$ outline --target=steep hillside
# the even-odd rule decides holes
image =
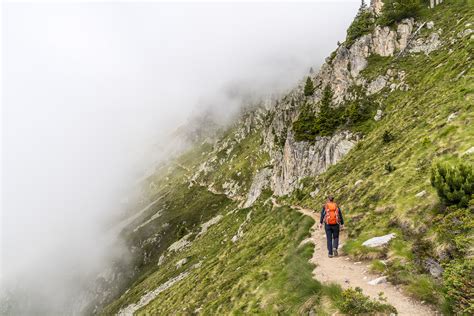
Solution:
[[[325,314],[339,310],[345,313],[390,313],[394,310],[380,301],[370,301],[358,292],[315,280],[312,275],[314,265],[308,261],[312,257],[314,245],[303,241],[309,237],[313,220],[289,207],[299,205],[319,211],[328,193],[334,194],[346,217],[348,236],[342,250],[349,258],[366,263],[374,273],[382,274],[404,294],[447,314],[468,314],[473,312],[473,203],[472,198],[474,155],[474,84],[472,71],[474,7],[472,1],[445,1],[431,10],[423,3],[418,10],[401,13],[392,7],[394,1],[372,1],[370,8],[362,8],[348,32],[348,36],[317,73],[311,74],[281,98],[265,100],[243,109],[239,118],[214,141],[202,141],[176,159],[164,165],[144,182],[142,210],[121,232],[134,256],[128,267],[116,267],[111,277],[105,278],[100,301],[109,302],[103,309],[100,304],[91,310],[103,314],[227,314],[231,313],[296,314]],[[365,240],[394,232],[395,238],[383,247],[370,248],[362,245]],[[447,170],[459,170],[456,179],[446,185],[453,171],[443,171],[438,162],[448,164]],[[451,190],[463,186],[454,194]]]

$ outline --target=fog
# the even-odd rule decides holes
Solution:
[[[74,299],[109,261],[123,250],[110,247],[104,228],[110,219],[123,211],[122,201],[135,182],[155,160],[151,156],[156,144],[163,141],[191,115],[212,106],[219,113],[227,113],[239,103],[235,91],[262,95],[284,91],[303,78],[311,66],[316,69],[344,37],[346,29],[355,14],[360,1],[344,1],[288,3],[215,3],[167,3],[163,2],[125,3],[4,3],[2,14],[2,152],[1,283],[12,297],[24,303],[24,313],[73,313],[76,308]]]

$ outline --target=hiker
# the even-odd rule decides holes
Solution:
[[[330,195],[327,201],[322,208],[319,227],[321,229],[323,221],[324,221],[327,240],[328,256],[331,258],[338,255],[339,230],[344,228],[344,222],[341,211],[337,204],[334,201],[334,197]]]

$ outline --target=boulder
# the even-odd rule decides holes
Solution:
[[[448,123],[454,120],[458,115],[458,114],[457,112],[453,112],[455,113],[452,113],[448,116],[447,121]]]
[[[429,258],[424,261],[426,269],[430,272],[430,274],[434,277],[440,277],[444,271],[440,264],[435,260],[431,258]]]
[[[184,258],[182,259],[177,262],[176,263],[175,265],[177,269],[181,268],[184,264],[186,264],[188,260],[186,259],[188,258]]]
[[[362,245],[367,247],[371,247],[372,248],[386,245],[392,239],[396,237],[396,234],[394,233],[390,233],[390,234],[382,236],[372,238],[365,241]]]
[[[463,153],[463,155],[467,155],[474,154],[474,146],[470,148]]]
[[[381,120],[383,114],[382,110],[378,109],[380,110],[377,110],[375,117],[374,115],[374,120],[377,121]]]
[[[420,198],[424,197],[424,196],[428,193],[424,190],[420,192],[415,195],[415,197]]]
[[[382,90],[387,84],[387,78],[384,76],[381,75],[376,78],[376,79],[369,83],[368,87],[367,88],[367,93],[370,95],[374,94]]]

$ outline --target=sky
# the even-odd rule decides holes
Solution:
[[[359,1],[243,2],[118,2],[3,2],[1,17],[1,79],[1,140],[2,146],[1,195],[1,249],[0,282],[27,290],[28,294],[60,310],[79,289],[75,288],[76,280],[93,274],[107,264],[111,252],[104,236],[104,225],[123,209],[122,200],[136,179],[154,162],[148,155],[156,143],[162,142],[193,113],[197,113],[211,105],[224,112],[236,103],[228,98],[228,90],[235,87],[260,95],[285,91],[302,79],[311,67],[317,69],[345,36],[345,32],[359,6]],[[34,310],[37,299],[32,299],[31,305]],[[51,296],[56,296],[55,302],[48,302]]]

